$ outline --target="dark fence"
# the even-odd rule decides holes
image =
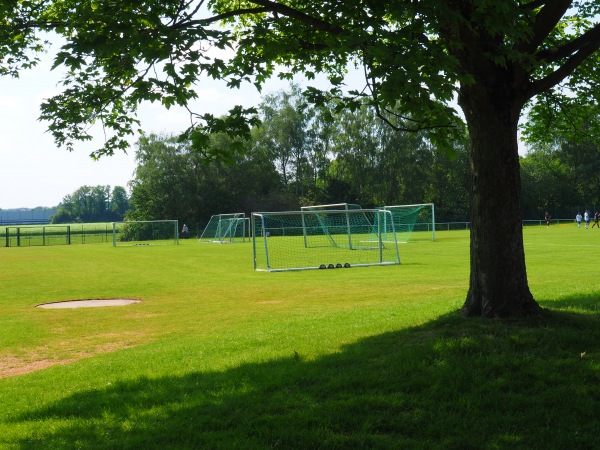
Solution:
[[[113,227],[112,223],[99,223],[97,224],[46,225],[35,226],[37,225],[13,225],[0,228],[0,245],[8,247],[17,247],[40,246],[105,243],[113,243]]]

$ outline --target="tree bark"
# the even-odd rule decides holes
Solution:
[[[522,105],[516,104],[515,96],[501,91],[479,87],[462,88],[459,103],[466,116],[471,142],[471,173],[472,177],[470,247],[470,278],[468,294],[460,313],[466,317],[478,316],[490,318],[520,317],[539,313],[543,310],[534,299],[529,289],[526,270],[520,204],[520,171],[518,151],[517,126]]]

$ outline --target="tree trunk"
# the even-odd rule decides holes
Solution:
[[[525,262],[520,204],[520,170],[518,152],[517,127],[521,105],[515,105],[514,96],[499,94],[490,89],[467,88],[461,90],[459,103],[466,116],[471,142],[471,173],[472,177],[470,247],[470,283],[466,301],[460,312],[466,317],[477,316],[492,318],[518,317],[535,314],[542,311],[529,290]]]

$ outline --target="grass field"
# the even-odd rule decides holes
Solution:
[[[0,248],[0,449],[195,448],[339,448],[542,449],[597,448],[600,420],[600,231],[564,225],[557,227],[527,227],[524,231],[530,288],[540,304],[552,312],[548,317],[506,322],[461,318],[457,312],[465,299],[468,277],[468,231],[438,232],[436,243],[426,240],[400,246],[402,265],[393,266],[272,273],[252,271],[252,244],[200,245],[196,239],[182,240],[178,246],[113,247],[108,245]],[[36,309],[39,303],[92,298],[136,298],[143,302],[118,308]]]

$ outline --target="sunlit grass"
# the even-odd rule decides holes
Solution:
[[[438,232],[436,241],[401,245],[401,266],[268,273],[252,271],[252,249],[250,244],[216,245],[184,239],[179,246],[114,247],[103,245],[19,248],[0,248],[0,436],[0,448],[359,448],[594,448],[599,421],[600,387],[599,339],[600,283],[593,259],[600,249],[600,231],[567,226],[524,228],[530,289],[542,306],[553,312],[549,317],[506,322],[462,319],[457,313],[465,298],[468,276],[468,232]],[[34,305],[61,300],[122,297],[142,299],[139,304],[122,307],[44,310]]]

